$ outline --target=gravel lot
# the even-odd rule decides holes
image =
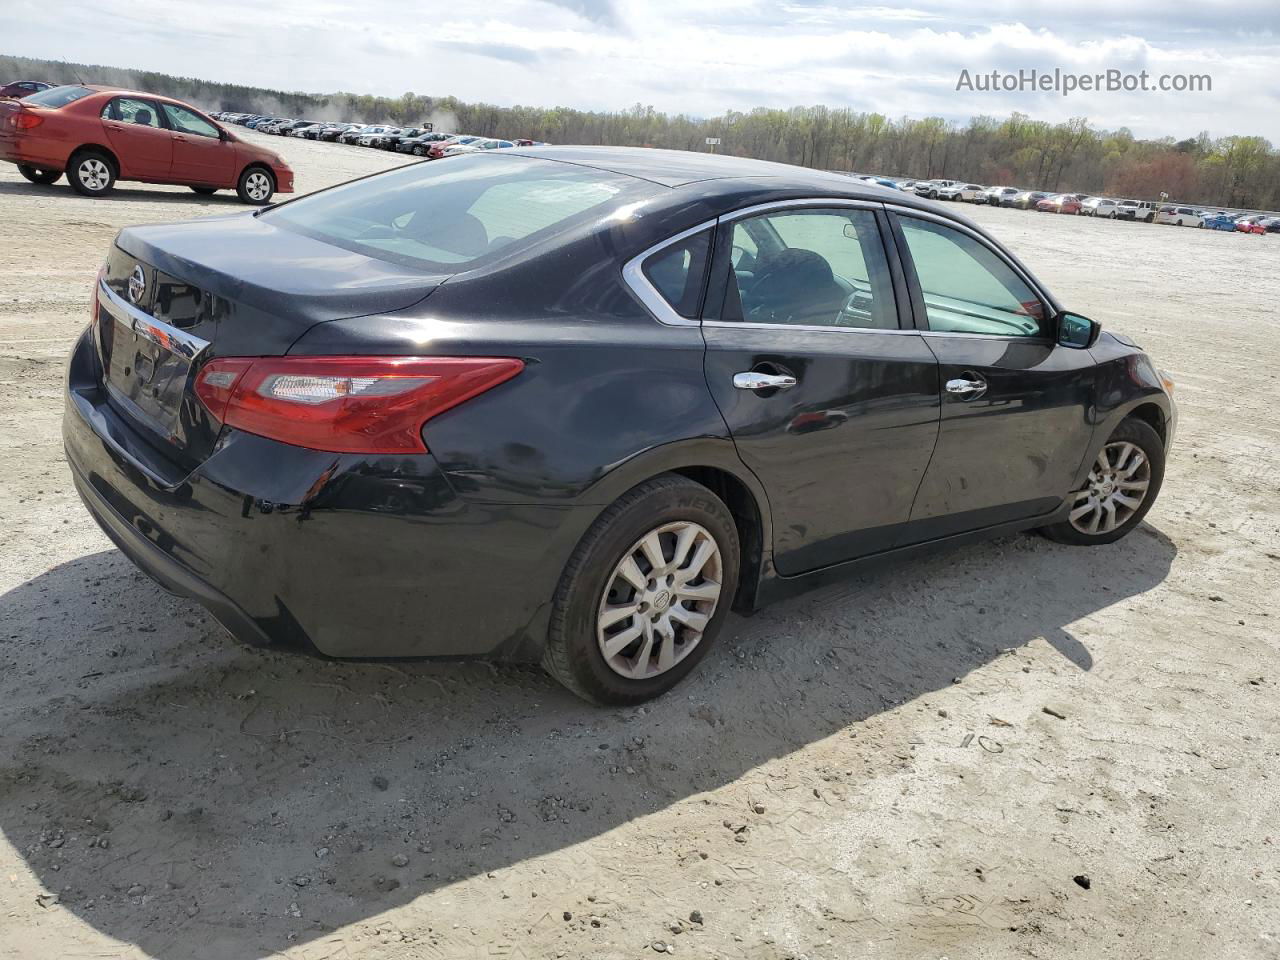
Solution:
[[[341,664],[241,647],[194,604],[165,595],[110,546],[75,498],[59,442],[63,360],[86,319],[91,278],[119,227],[242,209],[231,196],[128,184],[109,200],[80,199],[64,184],[37,189],[0,165],[0,818],[0,958],[636,958],[664,952],[700,958],[1280,958],[1280,649],[1280,426],[1280,239],[969,207],[1073,308],[1137,338],[1178,381],[1182,423],[1161,498],[1141,529],[1114,546],[1082,551],[1025,535],[887,568],[732,621],[693,679],[647,709],[608,712],[584,706],[535,669],[472,664]],[[287,156],[306,191],[404,161],[379,151],[262,137]]]

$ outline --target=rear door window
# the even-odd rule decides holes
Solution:
[[[163,127],[158,104],[152,101],[135,98],[118,97],[113,99],[103,112],[103,116],[120,122],[159,129]]]

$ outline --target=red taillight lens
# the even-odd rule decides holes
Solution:
[[[282,357],[217,359],[205,365],[196,379],[195,393],[218,420],[237,429],[303,447],[336,452],[397,454],[426,452],[420,428],[429,419],[517,375],[524,367],[523,361],[511,358],[415,357]]]
[[[28,130],[36,127],[44,122],[44,117],[40,115],[25,112],[18,114],[15,118],[14,123],[17,129],[22,130]]]

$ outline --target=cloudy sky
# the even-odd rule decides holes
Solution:
[[[80,0],[4,0],[0,52],[158,71],[293,90],[454,95],[466,100],[613,109],[641,102],[665,111],[711,116],[729,109],[821,103],[889,114],[965,119],[974,114],[1003,116],[1016,109],[1053,122],[1081,115],[1103,128],[1128,127],[1140,136],[1260,134],[1280,144],[1280,1],[1258,0],[1181,2],[1177,0],[1019,0],[915,0],[905,7],[821,0],[486,0],[482,2],[387,0],[95,0],[91,18]],[[959,75],[1034,69],[1089,74],[1112,70],[1152,75],[1208,74],[1212,92],[1082,93],[956,91]]]

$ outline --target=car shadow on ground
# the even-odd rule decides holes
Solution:
[[[26,182],[0,182],[0,197],[7,195],[38,196],[43,198],[100,202],[139,202],[183,204],[212,204],[251,208],[240,201],[234,189],[225,189],[211,195],[201,195],[189,190],[179,192],[142,186],[135,188],[118,186],[110,193],[101,197],[86,197],[77,193],[63,179],[48,185],[37,185]]]
[[[348,663],[241,647],[193,604],[164,594],[115,551],[96,553],[58,567],[0,597],[8,664],[1,674],[0,739],[0,830],[50,894],[81,922],[152,957],[245,960],[322,938],[461,879],[488,875],[593,838],[697,794],[729,784],[755,768],[884,711],[950,686],[1012,650],[1044,639],[1066,659],[1052,670],[1091,670],[1096,657],[1123,656],[1122,650],[1090,650],[1071,633],[1072,624],[1156,587],[1167,575],[1177,550],[1167,538],[1146,524],[1119,544],[1091,550],[1058,546],[1033,536],[1007,538],[880,569],[778,604],[749,619],[735,618],[690,681],[644,709],[604,710],[577,701],[533,667],[476,663]]]

